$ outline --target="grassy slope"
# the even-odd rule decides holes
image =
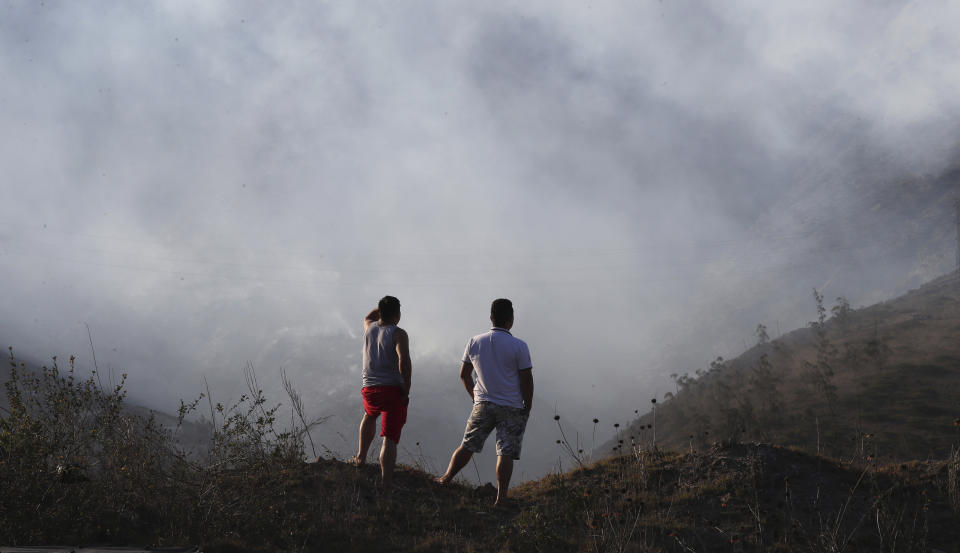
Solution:
[[[142,495],[143,503],[113,516],[125,522],[106,534],[99,519],[80,525],[62,524],[84,513],[58,513],[60,524],[40,518],[32,523],[43,528],[43,543],[200,545],[206,553],[299,551],[375,552],[390,551],[450,552],[604,551],[789,552],[960,551],[960,527],[957,522],[959,461],[915,462],[884,467],[873,464],[839,464],[795,450],[764,445],[727,445],[682,454],[636,449],[628,455],[608,459],[566,473],[523,484],[512,490],[513,504],[506,509],[492,509],[495,491],[491,486],[437,485],[431,475],[406,465],[398,468],[395,493],[385,496],[378,487],[378,466],[357,467],[335,460],[267,466],[263,470],[227,476],[218,494],[215,520],[206,508],[197,509],[186,492],[176,505],[163,496]],[[50,480],[53,494],[86,495],[95,482]],[[207,522],[170,525],[171,508],[194,514]],[[0,535],[0,546],[33,544]]]
[[[877,551],[897,538],[900,551],[939,549],[956,552],[960,534],[948,495],[950,484],[947,463],[913,463],[889,467],[840,465],[801,452],[769,446],[734,445],[679,455],[640,451],[515,488],[515,506],[493,510],[494,488],[434,484],[431,475],[403,466],[397,477],[398,490],[391,496],[383,496],[376,487],[377,467],[359,468],[329,460],[288,470],[275,484],[262,526],[238,528],[235,535],[203,545],[208,553],[257,550],[352,551],[700,551]]]
[[[810,363],[818,364],[818,338],[811,328],[794,331],[763,346],[757,346],[693,380],[674,397],[657,405],[657,445],[675,449],[702,446],[717,438],[778,443],[843,458],[877,456],[891,460],[945,458],[958,443],[958,429],[953,422],[960,414],[956,401],[960,387],[960,294],[955,275],[949,275],[893,300],[849,312],[845,318],[832,317],[825,324],[831,383],[836,387],[836,401],[830,401],[812,381]],[[773,413],[763,413],[764,395],[750,383],[762,354],[770,361],[782,407]],[[655,423],[652,411],[632,423],[623,435],[644,442],[652,441],[652,430],[640,428]],[[608,452],[617,445],[615,440],[602,447]]]

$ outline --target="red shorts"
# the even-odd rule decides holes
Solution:
[[[362,394],[365,413],[369,416],[376,417],[383,413],[380,436],[387,437],[395,443],[399,443],[402,429],[406,421],[409,398],[403,392],[401,388],[394,386],[375,386],[362,388]]]

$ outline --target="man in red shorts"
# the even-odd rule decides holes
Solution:
[[[379,302],[378,307],[370,312],[364,319],[364,339],[362,365],[362,394],[365,413],[360,425],[358,454],[351,461],[358,466],[364,463],[375,435],[377,418],[382,414],[381,430],[380,435],[383,439],[380,455],[381,470],[384,490],[389,490],[392,485],[392,479],[401,432],[406,420],[411,382],[411,362],[409,352],[409,341],[407,333],[397,326],[401,316],[399,300],[392,296],[385,296]]]

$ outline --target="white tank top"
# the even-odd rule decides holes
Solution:
[[[369,324],[364,334],[364,340],[362,366],[362,387],[383,386],[403,386],[403,379],[399,369],[399,359],[394,341],[394,334],[397,329],[396,325],[381,326],[379,322]]]

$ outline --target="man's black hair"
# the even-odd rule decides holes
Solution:
[[[378,304],[380,318],[384,320],[393,318],[400,313],[400,301],[395,297],[387,295],[383,297]]]
[[[494,325],[498,327],[505,327],[513,318],[514,314],[512,302],[508,299],[499,298],[493,301],[491,305],[491,319]]]

